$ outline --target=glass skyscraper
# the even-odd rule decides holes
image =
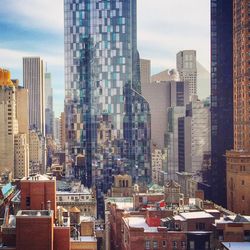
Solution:
[[[79,154],[84,155],[85,163],[80,169],[80,175],[84,184],[88,186],[96,185],[98,193],[106,192],[112,182],[112,175],[118,173],[128,173],[133,175],[134,181],[147,183],[150,178],[150,118],[149,105],[141,95],[140,74],[139,55],[137,49],[136,0],[65,0],[65,82],[66,146],[69,161],[75,162],[75,157]]]
[[[226,160],[225,156],[226,150],[229,150],[233,148],[233,0],[211,0],[211,170],[211,174],[208,181],[211,187],[211,197],[207,197],[220,205],[226,206]]]

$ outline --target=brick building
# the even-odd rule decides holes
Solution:
[[[5,209],[3,224],[1,227],[0,242],[0,249],[23,250],[73,250],[80,249],[97,250],[97,240],[95,226],[95,218],[92,217],[91,220],[87,220],[80,217],[80,210],[76,208],[72,213],[72,211],[68,212],[65,208],[57,206],[55,196],[56,192],[55,179],[45,176],[36,175],[32,177],[21,180],[20,185],[20,191],[18,191],[11,201],[16,206],[13,210],[11,204],[6,204]],[[102,231],[104,230],[99,230],[99,235]],[[57,213],[57,217],[53,215]]]
[[[213,244],[211,240],[213,225],[215,218],[214,216],[204,211],[184,213],[173,216],[173,211],[162,209],[151,209],[147,209],[145,216],[141,215],[128,214],[124,214],[121,225],[122,245],[123,250],[141,249],[142,245],[146,249],[165,249],[169,250],[176,249],[195,249],[200,250],[211,249]]]
[[[133,199],[134,209],[137,210],[141,208],[149,207],[151,206],[155,206],[155,203],[159,202],[164,201],[165,198],[164,193],[137,193],[133,195]]]
[[[46,209],[47,203],[50,202],[50,209],[54,211],[54,215],[56,219],[56,181],[55,179],[45,175],[34,175],[36,176],[32,176],[25,178],[24,177],[21,181],[21,210],[42,210]]]
[[[250,215],[250,208],[249,204],[250,200],[250,195],[249,191],[250,185],[250,114],[250,105],[249,98],[250,94],[249,59],[250,46],[249,42],[250,28],[250,1],[245,1],[233,0],[232,8],[233,10],[233,98],[234,106],[233,104],[234,118],[234,149],[226,152],[227,162],[227,208],[237,213],[248,215]]]
[[[186,249],[186,236],[184,232],[169,232],[166,228],[158,226],[151,226],[148,224],[143,216],[135,216],[131,215],[123,218],[122,221],[122,250],[145,249],[154,249],[163,250],[168,249],[166,250],[173,249]]]
[[[226,216],[222,217],[215,221],[214,228],[215,244],[216,248],[221,246],[220,242],[243,242],[250,241],[250,217],[248,216],[234,215],[228,215],[230,216]]]
[[[7,222],[6,224],[2,226],[2,246],[0,246],[0,249],[27,250],[70,250],[70,228],[66,226],[64,227],[56,227],[54,224],[54,216],[52,210],[20,210],[16,216],[16,224],[11,223]]]

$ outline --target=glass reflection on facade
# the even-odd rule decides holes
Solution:
[[[207,197],[210,199],[221,205],[226,206],[226,166],[225,151],[233,148],[233,70],[232,66],[233,54],[232,56],[233,50],[232,44],[233,40],[233,13],[232,15],[233,7],[233,1],[231,0],[223,1],[225,0],[211,0],[211,176],[208,177],[208,181],[211,187],[211,197]]]
[[[149,182],[150,164],[150,117],[148,104],[140,94],[139,56],[137,51],[136,24],[136,0],[65,0],[65,87],[66,95],[65,100],[67,153],[73,162],[76,155],[82,153],[85,157],[85,164],[80,175],[83,182],[88,186],[95,184],[100,193],[107,191],[112,181],[112,173],[127,172],[134,175],[134,180]]]

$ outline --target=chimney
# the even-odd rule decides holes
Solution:
[[[45,210],[44,203],[45,202],[41,202],[41,210]]]
[[[51,201],[49,199],[47,202],[47,210],[50,211],[51,211]]]

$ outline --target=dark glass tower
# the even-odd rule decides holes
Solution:
[[[211,0],[211,130],[211,171],[207,178],[211,188],[211,195],[210,199],[219,204],[226,206],[226,160],[225,156],[226,150],[229,150],[233,148],[233,0]]]
[[[149,105],[141,95],[139,56],[137,49],[136,0],[65,0],[65,85],[66,145],[68,160],[76,164],[76,156],[80,154],[84,155],[85,162],[78,173],[84,184],[88,186],[96,185],[98,198],[109,189],[112,182],[112,175],[119,173],[128,173],[132,175],[135,181],[148,183],[150,175],[150,120]]]

